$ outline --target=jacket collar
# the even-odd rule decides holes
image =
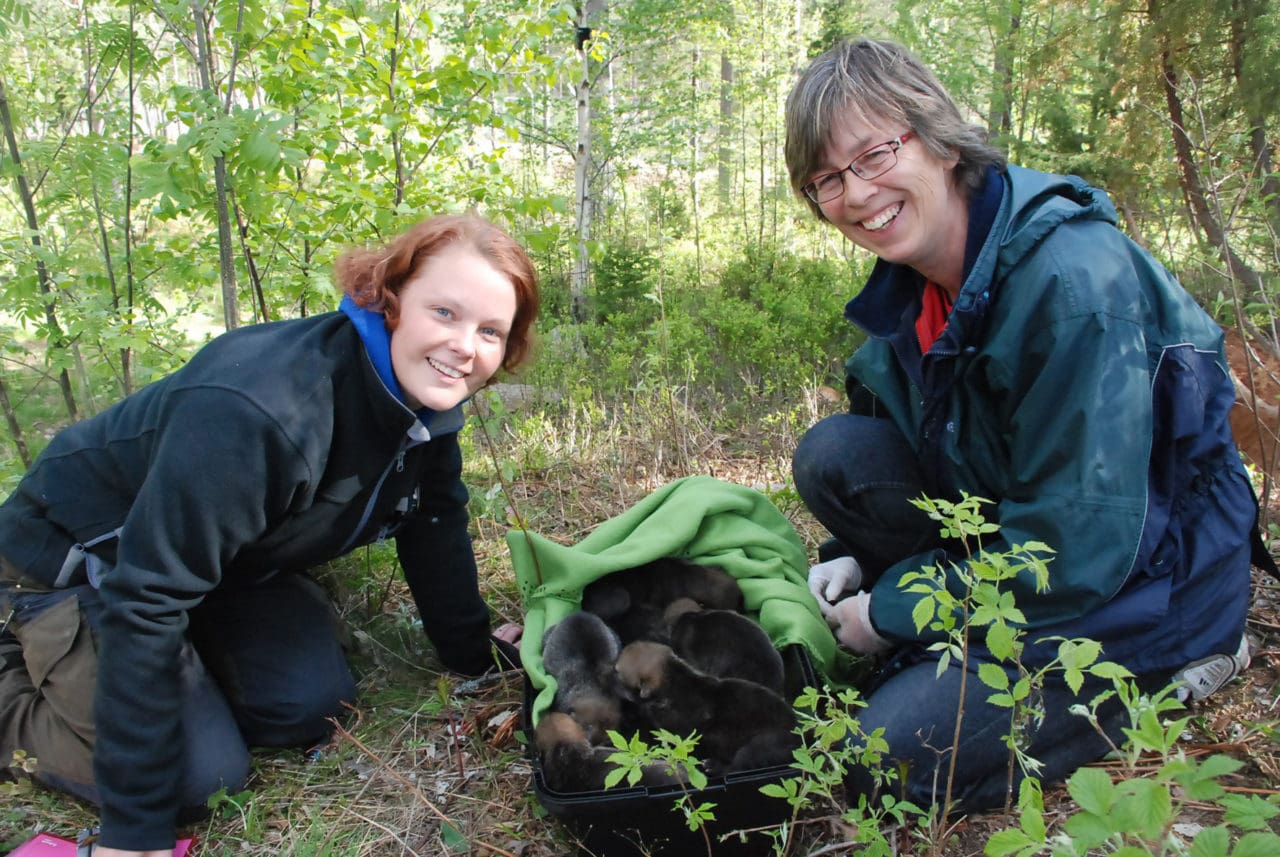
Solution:
[[[845,307],[845,318],[877,338],[891,338],[906,332],[914,336],[914,323],[920,312],[924,278],[917,272],[907,266],[878,259],[863,289]],[[998,168],[992,165],[969,202],[969,223],[965,246],[964,281],[954,309],[962,314],[973,309],[978,298],[985,302],[993,268],[988,258],[994,259],[998,242],[990,240],[997,231],[993,229],[1001,212],[1007,183]]]

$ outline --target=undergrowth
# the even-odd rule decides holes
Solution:
[[[533,797],[522,731],[523,679],[515,671],[469,681],[444,673],[424,635],[391,551],[386,547],[358,551],[320,571],[347,627],[361,697],[326,747],[255,752],[254,772],[245,792],[217,796],[207,818],[182,828],[199,839],[198,856],[504,854],[540,857],[570,853],[575,845],[565,829],[548,817]],[[521,620],[521,610],[503,539],[517,518],[555,541],[574,542],[660,485],[684,475],[705,474],[765,490],[795,525],[812,552],[824,535],[799,503],[789,482],[789,454],[802,431],[831,407],[812,392],[797,391],[786,404],[744,410],[698,405],[695,415],[678,390],[665,397],[638,394],[606,405],[590,398],[506,407],[485,395],[464,436],[475,545],[484,590],[497,622]],[[1156,712],[1142,729],[1162,729],[1167,757],[1140,745],[1117,762],[1085,769],[1070,789],[1056,788],[1027,795],[1011,813],[952,819],[943,832],[945,854],[981,855],[994,834],[1002,854],[1071,854],[1056,843],[1065,828],[1133,801],[1135,791],[1169,790],[1171,816],[1162,817],[1161,835],[1199,842],[1205,856],[1252,854],[1238,819],[1262,819],[1254,797],[1267,803],[1280,783],[1274,710],[1279,683],[1270,643],[1280,626],[1271,581],[1257,581],[1250,629],[1264,644],[1244,679],[1189,712]],[[919,850],[923,841],[912,806],[858,815],[831,775],[841,749],[834,743],[807,749],[810,771],[775,795],[795,807],[787,835],[791,854],[851,853],[855,842],[877,841],[901,855]],[[0,853],[41,831],[70,837],[96,819],[92,807],[21,780],[0,785]],[[1209,773],[1222,793],[1215,798],[1196,771]],[[1221,849],[1218,828],[1230,823],[1232,832]],[[1098,853],[1162,853],[1114,850],[1103,840]]]

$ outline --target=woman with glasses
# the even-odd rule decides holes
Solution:
[[[1088,638],[1103,644],[1102,658],[1127,666],[1145,690],[1181,681],[1180,695],[1199,698],[1218,688],[1248,662],[1244,638],[1256,504],[1231,436],[1227,415],[1235,399],[1218,327],[1160,264],[1117,229],[1115,210],[1104,192],[1078,179],[1009,166],[920,61],[897,44],[860,39],[835,46],[806,68],[788,99],[786,156],[792,187],[816,215],[878,258],[871,274],[844,313],[868,338],[846,364],[849,411],[827,418],[808,431],[794,454],[795,485],[809,508],[832,535],[810,572],[810,587],[842,644],[882,663],[859,718],[866,734],[881,727],[902,777],[888,788],[923,806],[944,800],[953,744],[957,749],[952,811],[1002,805],[1009,781],[1011,712],[986,701],[993,692],[977,675],[980,665],[998,663],[977,626],[966,680],[956,658],[939,671],[939,630],[918,627],[912,613],[925,596],[903,585],[904,576],[937,566],[957,594],[974,566],[976,544],[942,538],[938,524],[908,502],[921,496],[957,501],[964,493],[993,501],[982,512],[999,529],[982,540],[988,552],[1041,542],[1048,565],[1047,590],[1026,573],[1004,586],[1025,618],[1022,664],[1033,671],[1058,655],[1058,638]],[[1110,687],[1091,677],[1075,692],[1058,672],[1024,702],[1016,738],[1044,781],[1060,780],[1121,741],[1127,714],[1113,699],[1099,707],[1099,729],[1068,710]],[[875,772],[853,769],[846,780],[855,794],[877,788]]]

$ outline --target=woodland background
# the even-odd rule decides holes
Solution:
[[[543,278],[544,302],[536,361],[504,399],[485,394],[465,434],[474,534],[487,596],[502,619],[520,619],[501,535],[514,522],[570,542],[669,478],[705,472],[768,490],[812,547],[821,536],[789,487],[788,455],[805,426],[840,405],[841,365],[859,339],[840,314],[872,263],[791,197],[782,158],[782,103],[801,66],[843,34],[893,37],[914,49],[1017,164],[1081,176],[1111,192],[1126,232],[1156,255],[1235,337],[1234,365],[1244,390],[1267,388],[1265,366],[1277,353],[1276,293],[1280,285],[1280,177],[1273,163],[1280,134],[1280,12],[1266,0],[699,0],[182,0],[0,0],[0,496],[57,430],[179,366],[203,340],[233,326],[335,309],[329,264],[344,247],[382,240],[432,212],[473,210],[504,223],[529,249]],[[557,834],[532,812],[513,719],[521,704],[518,680],[467,692],[437,669],[388,553],[369,551],[338,564],[326,580],[352,627],[362,666],[362,708],[352,731],[363,746],[341,742],[319,763],[268,755],[248,793],[226,797],[202,835],[206,853],[435,853],[471,838],[526,843],[511,853],[562,853]],[[1280,784],[1272,746],[1276,674],[1271,668],[1197,721],[1200,739],[1243,747],[1254,787]],[[13,783],[11,809],[0,812],[0,849],[42,828],[61,829],[92,820],[86,807]],[[1263,584],[1250,627],[1266,641],[1279,626]],[[441,824],[404,784],[421,782],[457,824]],[[1275,436],[1257,423],[1258,463],[1270,464]],[[1260,414],[1276,412],[1271,394],[1254,403]]]
[[[1111,192],[1127,232],[1161,258],[1223,322],[1248,317],[1273,344],[1280,179],[1273,167],[1280,107],[1280,13],[1266,0],[1108,2],[816,0],[470,0],[422,2],[0,0],[0,402],[12,441],[3,445],[3,478],[11,484],[54,427],[95,411],[182,362],[204,337],[238,325],[329,310],[337,304],[328,265],[344,246],[380,240],[429,213],[472,209],[505,223],[529,246],[545,281],[539,364],[524,380],[562,399],[616,401],[646,386],[677,387],[759,408],[839,380],[841,363],[856,341],[839,313],[872,261],[811,218],[789,193],[782,156],[782,104],[800,66],[843,33],[895,37],[918,52],[1018,164],[1081,175]]]

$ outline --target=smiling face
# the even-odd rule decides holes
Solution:
[[[845,173],[843,194],[820,204],[823,215],[854,243],[889,262],[907,265],[949,290],[958,290],[962,274],[969,207],[952,179],[957,159],[939,160],[917,139],[908,140],[897,152],[897,165],[868,181]],[[818,170],[809,179],[847,166],[853,159],[868,148],[900,136],[911,129],[885,123],[865,121],[851,111],[833,127]]]
[[[453,407],[483,387],[501,365],[518,303],[512,281],[471,248],[457,244],[427,258],[405,282],[399,293],[399,318],[391,334],[390,351],[393,371],[413,411],[425,407],[439,412]]]

